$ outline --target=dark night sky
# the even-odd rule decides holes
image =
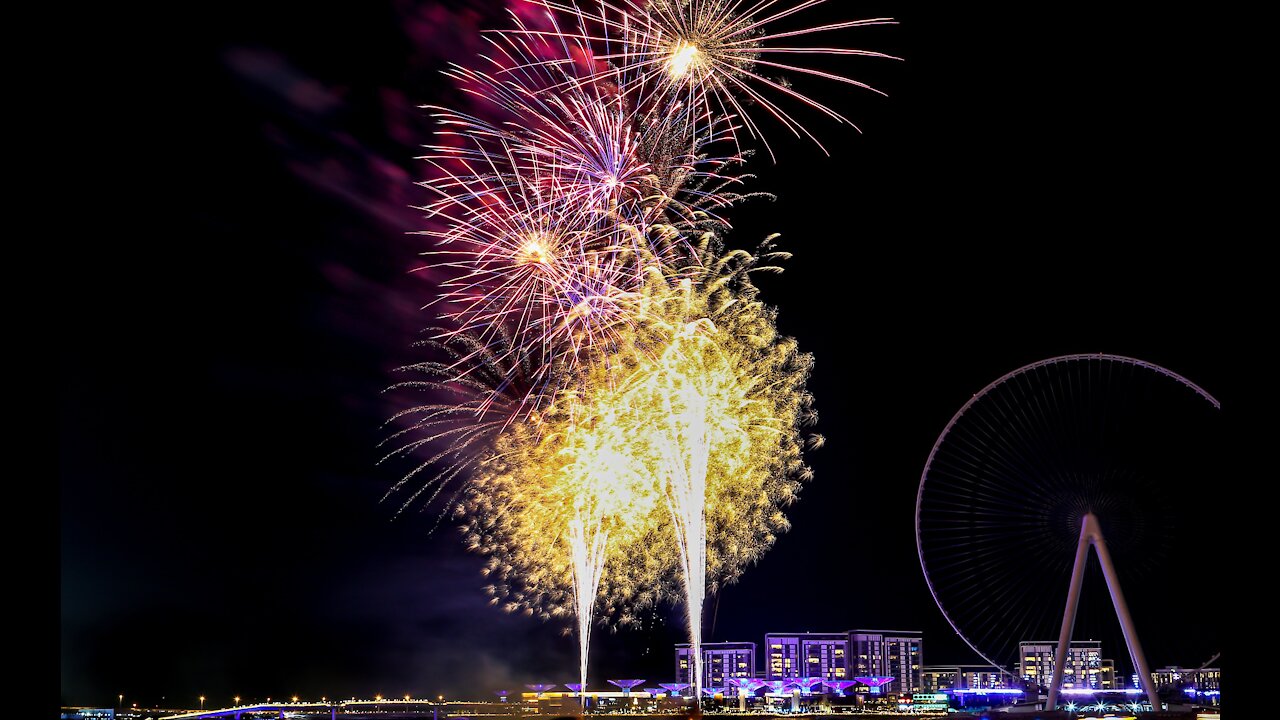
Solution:
[[[138,6],[88,20],[102,29],[77,141],[88,147],[92,221],[69,273],[60,416],[61,692],[63,702],[109,703],[118,692],[145,702],[192,705],[197,697],[484,692],[533,680],[567,681],[576,666],[574,643],[557,626],[506,615],[486,605],[478,557],[463,552],[451,527],[429,534],[434,514],[393,515],[394,505],[378,501],[401,467],[376,467],[392,367],[416,359],[408,347],[429,320],[430,284],[407,274],[423,244],[405,232],[419,229],[416,145],[429,140],[429,123],[414,105],[450,99],[435,73],[444,58],[465,60],[492,9],[406,0],[258,4],[235,0],[194,11]],[[969,396],[1006,371],[1049,355],[1096,351],[1136,356],[1186,374],[1231,407],[1244,388],[1228,326],[1243,302],[1222,278],[1234,259],[1217,239],[1224,226],[1212,71],[1185,48],[1214,39],[1215,26],[1150,5],[997,8],[955,3],[931,12],[837,0],[840,17],[896,16],[902,25],[850,32],[843,42],[905,56],[906,63],[855,59],[832,66],[889,91],[888,99],[823,84],[812,89],[861,124],[863,135],[809,116],[832,157],[775,133],[780,162],[755,161],[759,187],[780,197],[738,209],[731,243],[746,247],[773,231],[795,255],[784,276],[761,281],[784,329],[818,358],[812,385],[829,445],[811,457],[817,476],[790,512],[795,528],[720,601],[707,637],[761,641],[764,631],[902,627],[925,630],[927,662],[969,661],[929,597],[916,559],[912,520],[920,469],[938,432]],[[593,677],[667,677],[680,626],[673,614],[649,632],[596,633]],[[1155,663],[1197,664],[1220,647],[1163,645]],[[1195,257],[1170,250],[1183,237],[1201,250]]]

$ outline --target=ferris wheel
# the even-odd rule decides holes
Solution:
[[[949,625],[981,658],[1018,677],[1021,641],[1057,641],[1055,678],[1038,678],[1039,684],[1048,684],[1051,708],[1061,684],[1064,649],[1076,633],[1119,636],[1117,654],[1126,646],[1148,697],[1158,707],[1133,620],[1162,599],[1153,589],[1178,560],[1179,548],[1192,547],[1198,533],[1183,489],[1208,479],[1220,459],[1221,425],[1218,401],[1195,383],[1156,364],[1118,355],[1092,354],[1049,358],[1009,372],[973,395],[947,423],[926,461],[918,490],[915,519],[918,554],[928,587]],[[1088,550],[1095,550],[1100,563],[1088,565]]]

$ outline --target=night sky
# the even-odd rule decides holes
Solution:
[[[444,60],[466,61],[478,47],[476,29],[501,26],[500,6],[403,0],[253,3],[236,0],[193,9],[144,5],[91,10],[85,26],[100,28],[72,140],[84,153],[78,183],[91,211],[67,271],[60,401],[61,698],[65,703],[110,704],[118,693],[148,704],[227,703],[231,696],[430,694],[481,696],[528,681],[564,682],[576,673],[576,643],[557,625],[505,614],[487,604],[479,557],[465,553],[449,523],[432,533],[434,508],[395,517],[396,503],[379,501],[404,466],[377,466],[383,422],[399,401],[384,393],[396,366],[419,359],[410,345],[430,322],[431,278],[410,273],[426,243],[416,236],[425,168],[413,160],[432,127],[419,105],[456,99],[437,75]],[[748,248],[773,231],[795,255],[782,276],[761,278],[765,299],[780,308],[779,325],[817,357],[812,386],[828,446],[810,456],[817,476],[789,512],[794,528],[741,582],[708,603],[707,639],[762,641],[764,632],[888,627],[924,630],[926,663],[975,661],[947,626],[928,594],[914,550],[914,500],[925,458],[948,419],[971,395],[1008,370],[1052,355],[1102,351],[1146,359],[1183,374],[1220,398],[1227,416],[1245,388],[1227,321],[1243,310],[1223,273],[1234,260],[1219,239],[1223,220],[1212,71],[1186,49],[1216,32],[1198,17],[1146,6],[1023,4],[1015,10],[954,3],[925,14],[891,4],[836,1],[828,18],[895,16],[902,24],[845,33],[841,43],[903,56],[906,62],[851,58],[822,62],[888,92],[888,98],[827,83],[796,83],[859,122],[862,135],[813,114],[803,116],[831,156],[771,128],[779,160],[755,159],[756,188],[779,195],[735,210],[730,245]],[[665,609],[647,630],[595,634],[591,676],[670,679],[673,644],[683,637],[677,609]],[[1219,650],[1211,606],[1195,619],[1210,628],[1183,641],[1149,630],[1153,664],[1198,664]],[[1141,630],[1187,621],[1167,606],[1139,620]],[[1200,251],[1193,257],[1170,249],[1185,237]],[[1220,517],[1204,517],[1206,538],[1218,534]]]

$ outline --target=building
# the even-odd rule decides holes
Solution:
[[[925,666],[921,673],[922,692],[935,693],[953,690],[994,690],[1017,689],[1021,685],[1011,675],[992,666],[984,665],[954,665],[950,666]]]
[[[1154,683],[1159,690],[1192,688],[1201,693],[1220,691],[1220,668],[1182,668],[1175,665],[1154,670],[1152,674]]]
[[[894,678],[883,690],[890,692],[911,693],[923,691],[922,666],[922,634],[918,631],[854,630],[849,632],[850,676],[854,678],[880,676]]]
[[[767,680],[780,680],[815,677],[825,680],[845,680],[850,678],[848,661],[850,637],[848,633],[770,633],[765,636],[765,644],[768,652],[765,670]]]
[[[958,687],[960,671],[958,666],[924,666],[922,670],[922,692],[929,693],[936,693],[954,689]]]
[[[756,674],[756,644],[752,642],[717,642],[713,643],[702,643],[702,687],[724,688],[730,678],[754,678]],[[676,644],[675,656],[676,662],[676,682],[693,684],[690,657],[691,653],[690,644]]]
[[[840,633],[768,633],[765,637],[766,654],[763,680],[780,681],[809,679],[836,682],[875,678],[877,691],[900,693],[924,692],[922,669],[922,634],[917,631],[854,630]],[[748,642],[702,643],[704,687],[724,688],[734,678],[756,678],[756,644]],[[678,681],[691,683],[690,645],[678,644],[675,651],[676,677]],[[855,692],[870,689],[862,684],[853,686]]]
[[[919,631],[854,630],[842,633],[768,633],[765,639],[766,653],[765,680],[783,680],[803,678],[819,678],[830,681],[851,680],[861,677],[888,677],[894,679],[883,689],[894,692],[919,692],[923,689],[922,670],[922,637]]]
[[[1098,676],[1099,680],[1099,688],[1106,690],[1114,690],[1123,689],[1121,685],[1117,684],[1117,678],[1114,661],[1115,660],[1103,658],[1101,662],[1100,672]]]
[[[1103,673],[1103,664],[1100,641],[1094,640],[1073,641],[1069,645],[1062,683],[1062,688],[1077,688],[1102,689]],[[1020,675],[1026,681],[1047,688],[1052,679],[1057,648],[1057,641],[1024,641],[1019,644]]]

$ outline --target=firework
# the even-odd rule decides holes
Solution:
[[[487,345],[473,335],[429,330],[431,336],[415,344],[440,358],[400,367],[397,372],[412,376],[391,386],[388,391],[412,390],[427,393],[432,401],[422,404],[414,404],[394,414],[387,424],[401,426],[380,444],[391,448],[379,463],[420,454],[426,449],[428,457],[419,461],[387,491],[384,500],[402,491],[411,480],[425,475],[429,479],[416,488],[400,505],[401,512],[427,493],[427,506],[458,477],[469,477],[479,461],[487,455],[500,432],[525,413],[539,373],[516,347],[509,335],[502,331]],[[456,491],[438,515],[441,520],[455,509],[458,495]],[[460,374],[456,368],[464,357],[471,372]]]
[[[631,87],[643,88],[645,96],[670,96],[675,104],[690,108],[689,118],[738,118],[751,137],[759,140],[773,153],[747,106],[758,106],[798,137],[802,135],[822,147],[815,135],[769,96],[778,94],[856,128],[852,122],[828,106],[793,89],[788,81],[768,75],[777,72],[814,76],[883,94],[865,83],[838,74],[805,67],[779,58],[797,55],[847,55],[899,59],[883,53],[850,48],[793,45],[794,40],[834,31],[894,23],[891,18],[875,18],[829,23],[787,30],[769,30],[775,23],[823,4],[828,0],[805,0],[793,3],[772,0],[599,0],[591,12],[574,3],[558,0],[529,0],[556,14],[568,16],[576,29],[571,38],[604,48],[595,58],[611,63],[611,72],[628,73],[636,78]],[[558,27],[553,33],[566,35]]]
[[[512,13],[515,28],[490,34],[482,68],[452,66],[448,73],[476,106],[467,111],[430,107],[440,129],[423,158],[436,174],[428,183],[429,265],[448,274],[437,300],[442,327],[423,342],[440,357],[406,368],[418,376],[397,386],[431,392],[433,401],[402,410],[387,459],[425,455],[392,491],[425,474],[429,478],[405,503],[455,487],[444,511],[461,519],[469,548],[485,555],[493,603],[542,618],[571,617],[579,641],[580,679],[585,693],[591,630],[597,615],[622,625],[634,621],[638,609],[676,598],[686,607],[696,697],[701,696],[701,624],[704,595],[734,581],[789,527],[783,511],[810,475],[802,452],[821,443],[802,429],[816,419],[805,386],[813,359],[777,333],[775,312],[760,301],[751,273],[776,270],[781,253],[722,252],[726,210],[744,198],[742,135],[764,141],[747,107],[762,109],[796,135],[814,136],[776,102],[778,94],[845,122],[839,114],[767,73],[794,72],[867,87],[851,79],[778,61],[793,53],[886,56],[861,50],[794,46],[792,38],[890,21],[878,18],[779,31],[770,27],[826,0],[606,0],[588,10],[561,0],[526,0],[542,14]]]
[[[788,525],[780,508],[791,502],[809,471],[801,459],[800,427],[815,420],[805,385],[812,358],[797,351],[794,341],[777,336],[773,312],[758,301],[748,273],[757,267],[757,259],[745,253],[731,253],[696,277],[684,277],[662,289],[643,310],[645,339],[638,344],[634,367],[621,390],[628,416],[622,423],[633,427],[640,446],[636,458],[656,480],[678,564],[689,631],[695,697],[700,697],[702,603],[706,592],[737,579],[745,565],[756,560]]]
[[[800,428],[815,420],[804,386],[812,358],[797,351],[794,341],[776,335],[773,312],[758,301],[748,273],[764,267],[747,253],[732,253],[717,262],[673,277],[655,273],[632,310],[637,322],[625,348],[617,348],[607,364],[597,364],[540,419],[541,428],[510,427],[468,492],[469,545],[490,556],[489,570],[498,580],[490,589],[511,611],[576,616],[584,666],[595,598],[620,622],[628,622],[620,608],[641,606],[677,593],[684,598],[692,644],[699,646],[702,600],[707,590],[735,580],[787,527],[780,509],[791,501],[809,472],[801,459]]]
[[[541,612],[545,617],[573,614],[580,646],[580,677],[583,689],[587,681],[587,661],[595,602],[606,563],[617,563],[620,549],[632,546],[632,536],[644,532],[652,519],[656,496],[635,451],[633,429],[620,422],[623,398],[606,385],[601,387],[583,386],[587,393],[562,392],[533,425],[513,425],[498,438],[493,455],[482,464],[468,491],[465,513],[470,548],[490,555],[487,571],[497,582],[489,587],[495,601],[504,601],[507,611]]]
[[[577,65],[529,64],[550,49],[509,33],[492,39],[495,49],[489,73],[455,66],[450,74],[503,120],[492,121],[443,108],[432,108],[441,128],[424,159],[434,167],[438,178],[424,185],[439,197],[423,208],[438,228],[423,232],[437,241],[438,249],[426,253],[434,267],[446,270],[449,277],[436,301],[442,306],[441,318],[457,328],[453,332],[476,335],[483,345],[503,327],[533,356],[544,380],[568,375],[587,348],[607,349],[627,323],[618,306],[641,286],[646,266],[685,263],[693,255],[687,237],[728,227],[718,212],[745,196],[730,189],[742,180],[727,171],[741,162],[741,156],[713,157],[700,150],[715,138],[678,133],[680,112],[641,114],[618,89],[618,82],[576,83],[552,92],[566,77],[577,78]],[[543,392],[527,405],[534,410],[559,386],[552,382],[535,385]],[[582,57],[589,50],[564,48],[564,53]],[[470,356],[456,363],[464,372]]]

